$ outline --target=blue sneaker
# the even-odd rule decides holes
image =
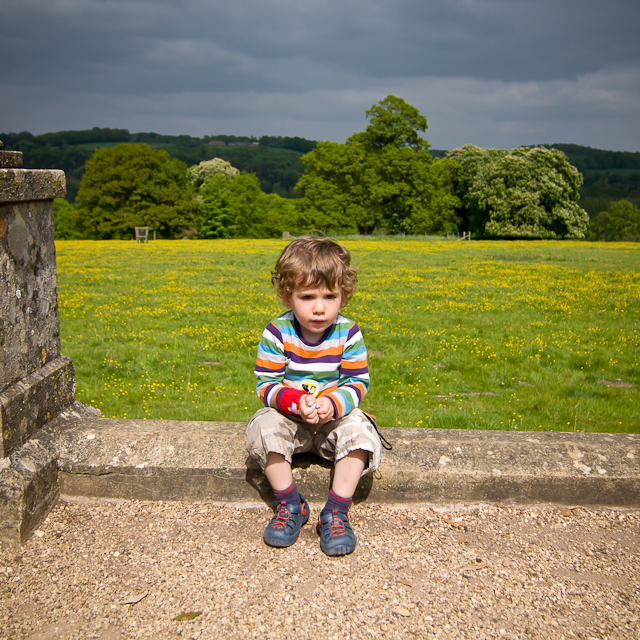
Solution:
[[[356,537],[350,524],[348,514],[342,513],[334,510],[331,512],[321,513],[317,527],[318,532],[320,536],[320,545],[323,552],[329,556],[338,556],[350,554],[356,549]]]
[[[294,505],[290,503],[281,502],[277,507],[275,516],[271,520],[267,526],[264,533],[264,540],[269,546],[281,548],[287,547],[293,545],[298,538],[301,528],[309,519],[309,506],[304,498],[300,495],[301,505]]]

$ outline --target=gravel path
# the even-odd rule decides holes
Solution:
[[[36,640],[67,638],[113,640],[124,638],[431,638],[640,638],[640,512],[610,510],[505,508],[478,506],[454,512],[356,505],[351,514],[359,545],[353,555],[335,560],[322,555],[312,521],[304,527],[296,546],[281,551],[264,546],[261,535],[270,514],[269,509],[178,503],[130,502],[59,503],[36,534],[18,551],[5,548],[0,552],[0,637]],[[175,618],[188,613],[201,615],[181,620]]]

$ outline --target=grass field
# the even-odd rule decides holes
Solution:
[[[377,416],[381,426],[527,430],[640,432],[640,245],[623,243],[406,241],[379,239],[345,240],[361,275],[359,292],[343,313],[360,324],[369,350],[372,387],[362,407]],[[143,246],[130,242],[58,241],[57,249],[62,350],[75,361],[78,399],[98,407],[106,417],[246,421],[260,405],[255,393],[253,369],[257,340],[269,320],[283,310],[270,286],[269,273],[285,243],[281,241],[234,240],[226,241],[156,241]]]

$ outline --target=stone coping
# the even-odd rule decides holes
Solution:
[[[0,168],[0,202],[8,202],[42,200],[52,199],[58,197],[64,197],[66,193],[66,178],[63,170],[50,170],[11,168]]]
[[[378,503],[440,503],[555,504],[639,508],[640,504],[640,434],[549,433],[389,428],[380,430],[393,445],[393,451],[385,451],[378,472],[363,477],[355,498]],[[61,495],[71,498],[89,498],[231,502],[272,501],[272,495],[260,469],[245,453],[245,423],[105,419],[87,416],[71,407],[39,432],[37,440],[57,457]],[[324,500],[330,484],[331,465],[310,454],[294,457],[294,476],[301,491],[312,503]]]
[[[2,150],[2,144],[0,141],[0,168],[21,168],[23,164],[23,156],[22,152],[6,150]]]

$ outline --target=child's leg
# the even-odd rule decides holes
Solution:
[[[301,505],[300,497],[292,475],[291,466],[281,453],[269,452],[264,471],[267,478],[273,490],[275,499],[278,504],[285,503],[296,505]]]
[[[247,427],[247,452],[260,463],[271,486],[274,491],[277,503],[284,501],[300,504],[297,490],[294,495],[289,491],[295,488],[291,471],[291,456],[294,451],[299,425],[272,409],[266,408],[257,411]]]
[[[290,487],[293,482],[293,478],[290,464],[281,453],[269,452],[267,458],[267,462],[264,469],[264,472],[271,486],[274,491],[283,491]]]
[[[359,449],[350,452],[345,456],[335,463],[334,476],[332,487],[332,491],[336,494],[344,499],[351,499],[354,493],[369,458],[369,451]]]
[[[272,409],[262,409],[256,413],[247,428],[247,450],[251,456],[259,462],[273,490],[276,501],[276,512],[264,531],[264,542],[275,547],[288,547],[297,540],[301,528],[309,519],[309,506],[299,494],[293,479],[290,460],[299,439],[296,435],[300,426]]]
[[[364,450],[356,450],[351,452],[336,462],[334,470],[334,477],[331,489],[326,503],[320,515],[329,512],[336,511],[346,514],[351,506],[353,495],[369,457],[369,452]]]
[[[352,499],[362,474],[374,471],[378,466],[380,459],[380,441],[375,429],[360,410],[355,410],[350,414],[339,421],[329,434],[325,445],[320,447],[320,454],[329,457],[332,452],[336,461],[334,469],[334,477],[327,501],[320,515],[318,526],[321,547],[324,553],[331,556],[345,555],[354,551],[357,543],[355,534],[349,522],[348,511],[352,503]]]
[[[334,480],[326,503],[320,514],[318,526],[321,547],[324,553],[331,556],[346,555],[354,551],[357,543],[355,535],[349,522],[348,511],[352,503],[352,498],[360,478],[369,458],[369,451],[359,449],[350,452],[335,463]]]
[[[264,541],[271,546],[278,547],[287,547],[295,543],[299,535],[301,527],[308,521],[309,515],[308,505],[299,494],[292,475],[290,463],[279,453],[269,452],[265,469],[265,474],[272,487],[277,504],[276,513],[267,526],[264,533]]]

